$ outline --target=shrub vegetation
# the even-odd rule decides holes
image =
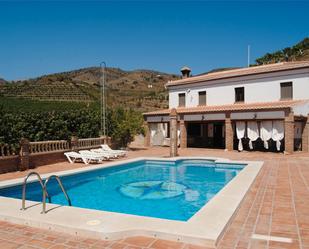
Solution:
[[[256,59],[257,66],[258,65],[260,65],[272,63],[276,63],[286,61],[304,60],[308,60],[309,58],[309,37],[307,37],[295,45],[290,47],[285,48],[274,52],[272,53],[267,53],[263,56],[259,58]]]
[[[12,145],[17,150],[19,146],[19,142],[21,138],[27,138],[31,141],[60,140],[68,140],[73,135],[83,138],[98,137],[100,134],[100,109],[98,103],[85,103],[40,101],[36,101],[20,99],[9,99],[1,98],[0,103],[0,144],[4,143]],[[108,134],[118,146],[125,146],[133,140],[135,134],[143,133],[142,125],[143,121],[142,114],[131,109],[117,108],[107,110],[107,126]]]

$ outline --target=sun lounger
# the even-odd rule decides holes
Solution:
[[[110,148],[107,144],[102,144],[101,146],[103,150],[108,152],[116,154],[120,156],[126,156],[127,152],[128,151],[122,150],[114,150]]]
[[[82,154],[72,151],[70,152],[65,152],[64,154],[67,158],[70,163],[74,163],[76,160],[80,160],[86,164],[89,164],[91,161],[102,162],[102,157],[100,156],[90,155]]]
[[[118,158],[118,155],[114,153],[107,151],[106,151],[101,148],[97,148],[99,149],[92,149],[89,151],[96,153],[100,155],[105,155],[111,158]]]
[[[101,161],[106,160],[107,160],[111,159],[111,155],[109,155],[105,153],[104,154],[102,153],[97,153],[87,150],[80,150],[79,153],[84,156],[89,157],[97,158],[101,160]]]

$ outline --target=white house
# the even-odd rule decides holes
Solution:
[[[166,86],[169,92],[169,109],[155,111],[144,114],[147,134],[145,141],[145,145],[169,145],[170,125],[170,114],[173,109],[177,114],[178,144],[182,147],[197,147],[235,149],[285,151],[290,153],[296,150],[308,151],[309,77],[309,62],[287,62],[229,70],[190,77],[190,69],[186,67],[182,69],[183,79],[168,82]]]

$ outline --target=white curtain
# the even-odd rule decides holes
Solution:
[[[269,149],[268,140],[272,138],[272,121],[263,121],[261,122],[260,131],[260,136],[261,138],[264,143],[264,147],[265,149]]]
[[[239,122],[236,122],[236,132],[238,140],[239,140],[238,145],[238,150],[241,151],[243,150],[242,140],[240,140],[244,137],[245,133],[245,122],[241,121],[237,121]]]
[[[163,131],[158,125],[158,128],[155,133],[152,139],[152,145],[157,146],[162,146],[164,142],[164,136]]]
[[[164,139],[167,135],[166,123],[161,123],[159,124],[158,124],[160,128],[161,129],[164,136]]]
[[[178,124],[177,133],[177,146],[180,146],[180,127]]]
[[[247,136],[249,139],[249,146],[252,151],[253,147],[252,142],[257,140],[259,138],[259,134],[258,125],[256,121],[249,121],[247,124]]]
[[[284,125],[283,121],[274,121],[273,123],[272,138],[276,143],[276,147],[278,151],[280,151],[281,143],[280,141],[284,138]]]

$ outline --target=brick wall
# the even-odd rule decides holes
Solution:
[[[149,147],[150,145],[150,131],[149,124],[146,122],[144,122],[145,135],[144,144],[145,147]]]
[[[38,154],[30,155],[29,158],[29,168],[35,168],[40,166],[66,161],[66,157],[64,155],[64,151],[60,151],[62,152],[49,152]],[[0,161],[0,174],[4,173],[17,171],[20,170],[20,161],[19,156],[11,156],[9,157],[1,158]]]
[[[178,145],[177,138],[178,140],[177,129],[177,113],[176,109],[172,109],[170,115],[170,156],[173,157],[177,156],[178,152]]]
[[[185,122],[183,121],[185,120],[180,120],[180,147],[183,148],[187,148],[187,127]]]
[[[30,168],[35,168],[44,165],[52,164],[60,162],[66,161],[66,157],[64,156],[64,152],[73,150],[77,150],[98,148],[102,143],[106,143],[111,145],[111,141],[110,137],[101,137],[99,138],[88,138],[84,139],[72,138],[71,143],[62,140],[48,141],[30,142],[26,139],[22,139],[20,143],[21,147],[18,155],[12,156],[8,155],[0,156],[0,174],[3,173],[21,170],[26,170]]]
[[[29,166],[30,168],[34,168],[44,165],[46,165],[61,162],[62,162],[67,160],[65,156],[64,155],[64,151],[60,151],[62,152],[49,152],[38,154],[30,155],[30,159]]]
[[[309,115],[305,121],[304,120],[304,125],[302,133],[302,151],[307,152],[309,151],[309,143],[308,145],[309,141]]]
[[[234,135],[233,134],[233,130],[232,123],[230,118],[230,114],[228,114],[226,115],[225,124],[225,149],[229,151],[232,151],[233,149],[233,139]]]
[[[287,110],[285,117],[284,125],[285,133],[285,140],[284,138],[285,144],[285,153],[293,153],[294,151],[294,113],[292,112],[288,112]]]
[[[10,157],[0,158],[0,174],[9,172],[16,171],[18,170],[19,158],[19,156],[8,156]]]

